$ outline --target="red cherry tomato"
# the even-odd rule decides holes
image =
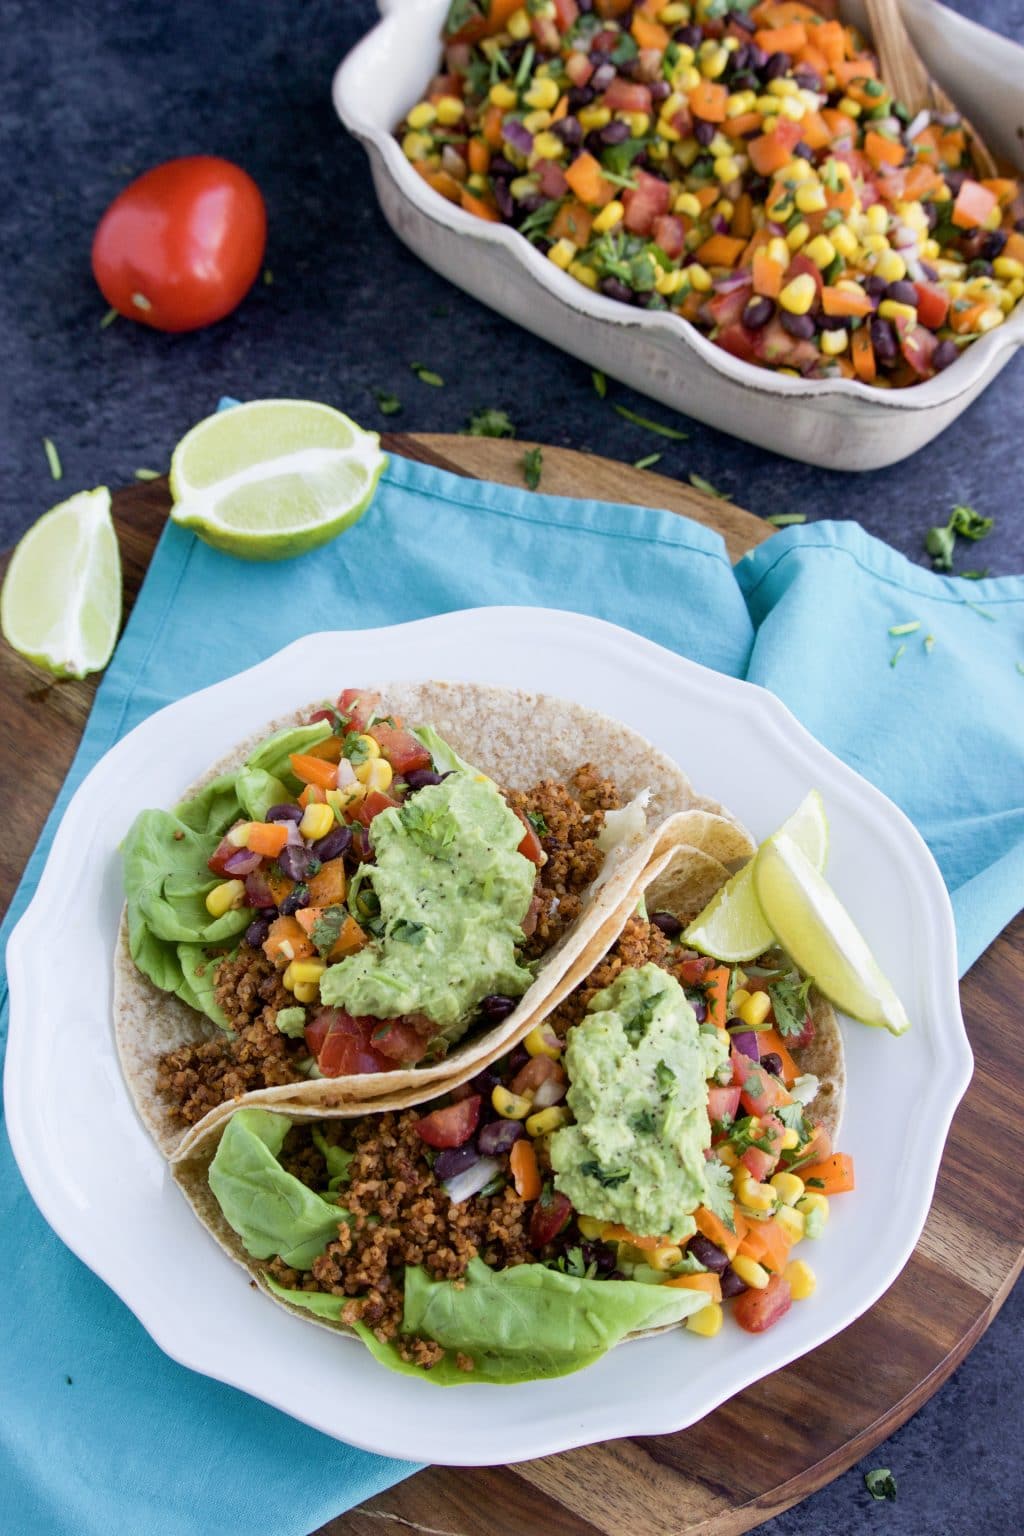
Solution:
[[[761,1332],[771,1327],[788,1312],[792,1304],[792,1295],[789,1283],[780,1275],[772,1275],[766,1288],[761,1290],[749,1289],[736,1298],[733,1307],[733,1314],[738,1324],[746,1331],[754,1333]]]
[[[519,817],[525,830],[523,838],[516,851],[539,867],[545,860],[545,854],[539,837],[535,829],[528,821],[523,813],[517,810],[515,814]]]
[[[260,191],[247,173],[229,162],[209,155],[171,160],[145,173],[121,192],[101,219],[91,247],[94,276],[108,303],[122,315],[163,331],[182,332],[209,325],[233,311],[251,287],[261,267],[266,241],[266,210]]]
[[[317,1059],[319,1069],[325,1077],[345,1076],[390,1070],[394,1065],[393,1061],[375,1051],[368,1042],[369,1029],[379,1021],[356,1018],[339,1009],[327,1008],[314,1017],[305,1027],[305,1038],[308,1049]]]
[[[482,1099],[480,1095],[473,1095],[429,1114],[417,1122],[415,1128],[419,1136],[429,1145],[438,1149],[456,1148],[463,1145],[475,1133],[480,1117]]]
[[[537,1250],[542,1248],[555,1239],[567,1225],[573,1211],[573,1207],[565,1195],[557,1191],[551,1191],[548,1195],[542,1194],[533,1207],[530,1220],[529,1239],[531,1247]]]

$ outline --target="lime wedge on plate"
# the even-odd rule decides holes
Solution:
[[[121,620],[121,575],[119,549],[111,517],[111,497],[105,486],[77,494],[45,513],[28,531],[15,548],[0,594],[0,627],[5,638],[16,651],[57,676],[82,678],[105,667],[112,653]]]
[[[262,400],[239,405],[210,416],[193,428],[176,447],[171,462],[172,519],[221,551],[251,560],[273,560],[294,557],[327,543],[357,521],[369,506],[386,461],[376,433],[364,431],[342,413],[322,404],[298,400]]]
[[[762,912],[754,886],[754,863],[753,859],[722,887],[681,937],[688,946],[730,964],[752,960],[774,944],[775,937]],[[828,849],[828,825],[821,794],[813,789],[778,831],[792,839],[819,873],[824,870]]]
[[[802,972],[812,977],[818,990],[844,1012],[863,1023],[886,1028],[897,1036],[909,1029],[910,1022],[898,997],[876,962],[866,942],[833,890],[791,837],[780,831],[761,845],[753,864],[755,895],[776,938]]]

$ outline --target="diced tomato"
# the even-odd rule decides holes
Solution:
[[[640,169],[637,173],[637,187],[626,189],[622,194],[622,200],[625,211],[624,218],[625,227],[633,234],[650,235],[655,218],[668,212],[671,194],[668,183]]]
[[[548,1056],[541,1054],[530,1059],[513,1078],[509,1086],[512,1094],[521,1095],[527,1092],[534,1094],[542,1084],[550,1081],[563,1086],[567,1083],[565,1070],[560,1063]]]
[[[810,1167],[810,1162],[821,1162],[832,1156],[832,1146],[831,1137],[824,1125],[816,1125],[814,1135],[800,1161]]]
[[[777,1106],[791,1102],[791,1097],[781,1082],[740,1052],[732,1050],[733,1084],[741,1088],[741,1103],[748,1114],[763,1116]]]
[[[652,107],[651,91],[646,85],[633,83],[617,76],[602,95],[601,103],[613,112],[637,112],[650,114]]]
[[[428,751],[411,732],[383,723],[372,725],[367,734],[377,741],[383,755],[398,775],[417,770],[431,769],[432,760]]]
[[[559,1191],[551,1191],[541,1195],[534,1204],[531,1214],[529,1237],[531,1247],[538,1250],[554,1240],[566,1227],[572,1215],[573,1208],[567,1197]]]
[[[530,22],[533,35],[540,51],[547,54],[557,54],[560,50],[560,37],[555,21],[551,18],[539,15],[533,15]]]
[[[916,374],[920,377],[929,377],[932,372],[932,358],[937,345],[937,337],[922,325],[910,322],[901,316],[897,318],[896,325],[904,358]]]
[[[673,967],[675,973],[681,982],[687,986],[695,986],[704,982],[711,970],[715,968],[716,964],[715,960],[709,956],[690,956],[683,959]]]
[[[765,1331],[781,1319],[789,1310],[792,1304],[791,1287],[782,1275],[774,1274],[770,1279],[767,1287],[761,1290],[749,1289],[736,1298],[733,1307],[733,1313],[737,1322],[746,1332],[757,1333]]]
[[[369,1038],[372,1049],[399,1065],[410,1066],[420,1061],[425,1053],[427,1040],[434,1032],[434,1026],[420,1016],[408,1016],[385,1021],[373,1020]]]
[[[711,1122],[726,1120],[735,1120],[740,1100],[740,1085],[734,1085],[729,1087],[713,1086],[708,1088],[708,1115]]]
[[[652,230],[652,238],[671,260],[681,256],[685,248],[685,230],[682,220],[675,215],[663,214],[654,219]]]
[[[539,836],[523,814],[516,811],[525,829],[525,834],[517,849],[520,854],[538,866],[545,862],[544,851]]]
[[[555,12],[555,20],[559,30],[563,35],[572,27],[579,15],[579,8],[576,0],[553,0]]]
[[[718,327],[725,328],[738,324],[752,295],[752,284],[744,285],[723,293],[717,293],[708,301],[706,308],[712,323]]]
[[[999,203],[995,194],[983,185],[968,178],[963,181],[954,203],[951,222],[959,228],[973,228],[985,226],[987,220]]]
[[[565,61],[565,69],[569,79],[574,86],[581,88],[587,84],[594,71],[594,66],[583,52],[574,51],[569,54]]]
[[[366,827],[370,826],[375,816],[384,810],[397,806],[399,802],[381,791],[371,790],[362,800],[358,802],[349,814],[351,818]]]
[[[781,1153],[785,1127],[776,1116],[769,1114],[761,1118],[760,1129],[757,1139],[769,1144],[770,1150],[763,1150],[758,1147],[749,1147],[742,1153],[740,1160],[756,1181],[761,1182],[768,1178],[775,1170]]]
[[[482,1102],[481,1095],[475,1094],[431,1113],[419,1120],[415,1127],[417,1133],[429,1146],[439,1149],[460,1147],[473,1135],[479,1122]]]
[[[949,296],[940,289],[923,282],[916,282],[915,287],[918,298],[918,321],[933,331],[939,329],[945,322],[949,307]]]
[[[340,695],[337,701],[338,710],[348,719],[346,731],[365,732],[381,701],[380,693],[357,688],[346,688]]]
[[[396,1063],[374,1050],[367,1042],[368,1027],[377,1024],[379,1020],[355,1018],[341,1009],[323,1009],[305,1028],[306,1044],[317,1061],[318,1068],[325,1077],[347,1076],[390,1070]]]
[[[735,323],[720,330],[715,339],[718,345],[732,355],[746,362],[755,361],[758,357],[757,341],[758,334],[749,330],[741,323]]]
[[[540,193],[547,199],[559,199],[566,195],[569,189],[564,173],[555,161],[543,159],[538,169],[538,185]]]
[[[792,337],[785,330],[776,314],[764,328],[755,334],[755,353],[759,360],[772,366],[791,366],[803,373],[810,371],[820,360],[819,350],[813,342]]]
[[[208,868],[215,874],[222,878],[231,878],[226,866],[226,860],[242,851],[231,843],[225,835],[221,840],[214,852],[207,861]]]

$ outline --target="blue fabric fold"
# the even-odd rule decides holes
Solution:
[[[328,548],[282,565],[240,565],[171,525],[164,531],[136,606],[101,685],[79,752],[0,933],[3,940],[35,889],[55,826],[81,777],[127,730],[165,703],[251,665],[310,630],[382,626],[466,607],[510,603],[574,609],[616,622],[728,675],[746,676],[774,690],[815,734],[901,804],[931,844],[954,898],[963,964],[970,962],[1013,914],[1024,890],[1024,675],[1024,579],[961,583],[922,572],[851,524],[819,524],[778,534],[732,569],[719,536],[670,513],[558,498],[473,482],[396,457],[364,519]],[[7,1243],[0,1316],[0,1484],[20,1536],[97,1536],[113,1529],[185,1536],[201,1524],[226,1536],[300,1536],[415,1469],[336,1443],[230,1388],[186,1372],[161,1354],[125,1307],[50,1232],[27,1195],[4,1137],[0,1141],[0,1206]],[[894,639],[888,627],[917,620],[921,629]]]

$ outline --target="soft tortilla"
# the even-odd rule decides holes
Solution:
[[[623,803],[650,792],[646,807],[648,835],[663,827],[672,813],[704,805],[679,767],[637,733],[594,710],[545,695],[465,683],[376,683],[392,711],[413,723],[430,723],[466,759],[507,787],[527,787],[546,777],[565,782],[580,763],[590,761],[617,783]],[[344,1111],[346,1104],[416,1092],[421,1100],[432,1096],[467,1065],[508,1048],[508,1042],[528,1032],[536,1015],[544,1011],[548,992],[567,973],[642,874],[658,844],[647,837],[622,845],[609,855],[578,920],[544,958],[535,981],[511,1016],[497,1029],[456,1047],[445,1060],[432,1066],[349,1078],[321,1079],[256,1091],[243,1102],[294,1106],[310,1114]],[[124,1073],[140,1116],[166,1156],[183,1151],[236,1106],[218,1106],[186,1135],[174,1124],[156,1087],[156,1063],[168,1051],[217,1036],[217,1026],[173,995],[159,990],[136,968],[129,955],[126,919],[123,915],[115,958],[114,999],[115,1032]],[[315,703],[287,718],[273,721],[251,736],[181,795],[186,799],[219,774],[239,766],[267,734],[305,721]],[[749,837],[730,820],[702,808],[691,814],[721,838],[723,849],[750,851]]]

